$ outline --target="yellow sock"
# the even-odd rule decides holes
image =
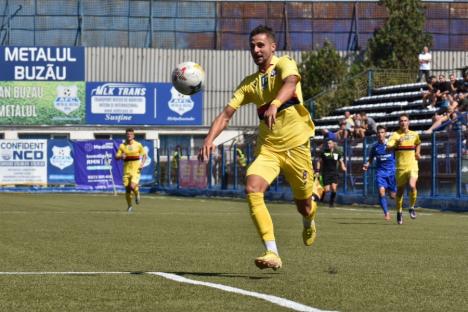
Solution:
[[[410,208],[414,208],[416,203],[417,195],[417,190],[413,190],[415,191],[410,191],[409,195],[410,207]]]
[[[126,200],[128,207],[132,206],[132,193],[127,191],[125,194],[126,198]]]
[[[398,193],[396,196],[396,208],[397,212],[402,212],[403,198],[403,194],[399,195]]]
[[[247,193],[247,199],[250,209],[252,218],[263,241],[273,241],[275,240],[272,220],[264,201],[264,197],[263,193]]]

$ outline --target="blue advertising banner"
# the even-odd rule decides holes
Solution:
[[[85,55],[83,47],[29,47],[7,46],[2,46],[0,49],[0,81],[85,81]]]
[[[154,161],[154,145],[153,141],[147,140],[139,140],[139,141],[143,146],[147,154],[147,158],[145,164],[144,162],[142,173],[141,171],[140,185],[145,183],[149,183],[154,181],[154,172],[155,168]]]
[[[202,91],[191,96],[183,95],[173,88],[172,84],[168,83],[124,83],[102,82],[88,82],[86,85],[86,120],[88,124],[133,125],[170,125],[175,126],[198,125],[202,125],[203,97]]]
[[[60,140],[48,140],[48,161],[47,165],[48,173],[48,184],[75,184],[74,165],[73,144],[67,140]]]
[[[122,166],[119,162],[115,160],[115,154],[118,148],[118,145],[116,141],[106,140],[93,140],[91,141],[77,141],[73,143],[75,166],[74,164],[76,189],[99,190],[112,189],[114,184],[122,187]]]

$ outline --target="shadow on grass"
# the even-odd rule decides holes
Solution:
[[[268,272],[270,273],[262,273],[262,276],[256,275],[245,274],[237,273],[229,273],[207,272],[167,272],[174,274],[182,276],[188,275],[192,276],[209,277],[219,277],[236,278],[240,278],[258,280],[267,279],[271,279],[271,277],[269,276],[264,276],[267,275],[274,275],[279,273]]]

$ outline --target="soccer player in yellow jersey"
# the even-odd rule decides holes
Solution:
[[[316,231],[314,219],[317,205],[312,199],[313,187],[313,174],[309,140],[314,134],[314,125],[306,108],[304,107],[300,82],[301,78],[295,61],[288,56],[278,57],[274,55],[276,48],[275,35],[271,28],[261,25],[252,30],[249,37],[250,43],[250,50],[253,60],[258,67],[258,71],[246,77],[236,89],[229,103],[213,122],[199,154],[199,159],[207,160],[210,154],[215,148],[214,141],[227,126],[237,109],[244,105],[251,103],[256,104],[259,120],[260,118],[255,161],[248,167],[246,175],[246,188],[247,198],[252,218],[266,249],[263,255],[255,259],[255,265],[261,269],[270,268],[276,270],[283,265],[278,252],[275,238],[272,220],[264,201],[264,194],[269,186],[282,170],[292,189],[298,212],[303,216],[303,242],[309,246],[315,241]]]
[[[132,213],[132,192],[135,196],[135,200],[136,204],[140,204],[139,182],[142,169],[147,157],[146,152],[141,144],[135,140],[134,129],[128,128],[126,131],[126,141],[120,145],[116,155],[116,159],[121,159],[124,161],[123,176],[123,181],[126,191],[127,211]]]
[[[403,203],[403,195],[406,185],[410,186],[409,201],[410,205],[409,212],[412,219],[416,219],[415,205],[417,197],[417,190],[416,185],[418,178],[418,161],[420,158],[420,146],[421,142],[418,133],[410,130],[409,127],[409,118],[407,114],[402,114],[399,118],[399,123],[400,129],[394,132],[387,143],[387,149],[391,150],[395,150],[396,164],[396,176],[397,190],[396,197],[397,219],[398,225],[403,223],[402,207]]]

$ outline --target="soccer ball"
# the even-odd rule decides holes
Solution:
[[[185,95],[192,95],[200,91],[204,87],[205,73],[203,69],[199,64],[192,62],[185,62],[178,64],[172,73],[172,81],[173,85],[177,91]]]

